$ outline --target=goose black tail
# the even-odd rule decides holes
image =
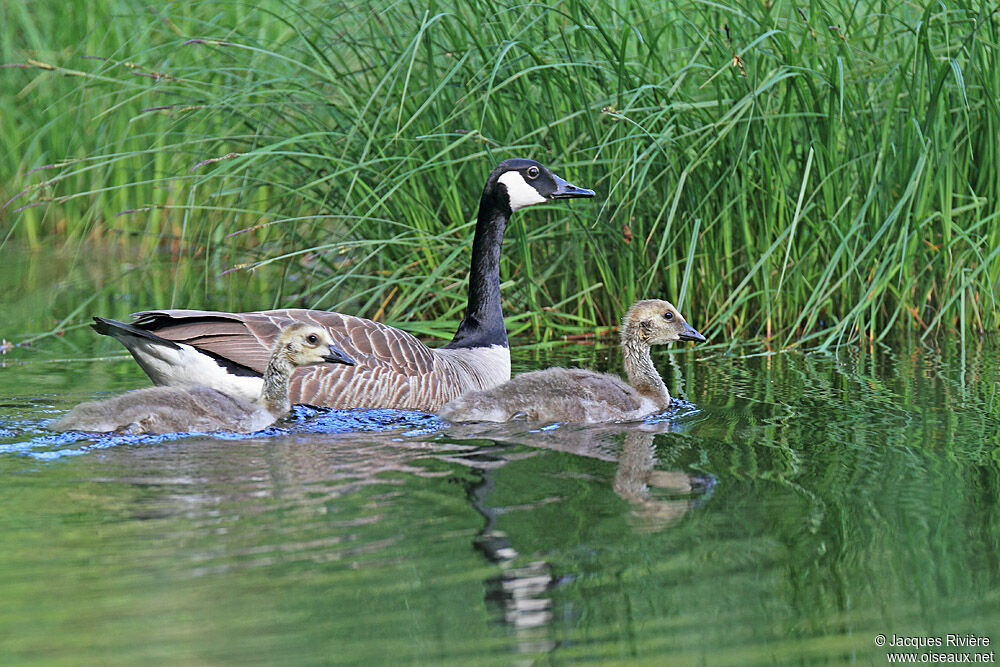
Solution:
[[[97,333],[110,336],[120,340],[124,337],[136,337],[152,341],[170,348],[177,349],[181,349],[179,345],[174,342],[156,335],[148,331],[132,325],[111,319],[99,317],[94,317],[94,322],[90,325]]]

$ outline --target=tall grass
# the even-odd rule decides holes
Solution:
[[[992,330],[1000,324],[996,302],[1000,255],[998,157],[1000,78],[997,19],[986,5],[822,0],[796,4],[777,2],[586,3],[568,0],[547,7],[508,2],[388,3],[263,2],[258,7],[219,1],[172,3],[135,14],[130,4],[107,0],[82,49],[67,52],[33,22],[58,19],[6,8],[5,61],[30,66],[0,70],[5,109],[3,180],[13,199],[2,214],[15,235],[33,243],[51,233],[74,239],[114,233],[138,236],[146,253],[169,241],[185,256],[204,252],[233,269],[227,279],[241,282],[245,270],[274,272],[278,290],[246,307],[286,304],[348,310],[437,335],[449,336],[462,312],[473,221],[483,178],[495,162],[511,155],[535,157],[575,183],[597,189],[599,198],[520,213],[509,230],[502,266],[508,323],[513,333],[542,337],[613,324],[633,298],[671,297],[697,326],[717,340],[763,338],[776,346],[824,346],[883,339],[893,331],[914,330],[924,336]]]

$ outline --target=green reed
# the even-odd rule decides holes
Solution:
[[[5,6],[4,62],[30,66],[0,70],[3,120],[0,190],[13,199],[0,214],[11,235],[32,244],[47,236],[136,238],[143,254],[169,245],[182,258],[211,254],[213,263],[236,268],[221,279],[244,282],[246,271],[271,272],[274,292],[246,295],[244,307],[296,305],[346,310],[448,337],[463,309],[473,222],[483,179],[495,162],[510,156],[532,156],[599,197],[520,212],[512,223],[504,252],[504,298],[511,331],[540,339],[613,325],[632,299],[656,295],[681,301],[687,317],[714,340],[765,338],[779,346],[827,347],[916,329],[923,336],[996,329],[1000,243],[998,216],[998,22],[987,7],[969,1],[921,8],[908,3],[775,2],[585,3],[569,0],[545,7],[515,3],[335,4],[305,0],[244,5],[207,0],[134,12],[128,3],[109,0],[81,24],[62,21],[56,8],[32,13]],[[214,272],[197,288],[173,296],[196,307],[219,285]]]

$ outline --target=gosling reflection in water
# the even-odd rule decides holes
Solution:
[[[564,425],[555,429],[516,433],[508,428],[479,429],[479,436],[489,438],[500,444],[512,443],[525,444],[539,450],[549,449],[618,463],[611,486],[616,494],[630,503],[629,523],[636,532],[649,533],[663,530],[678,522],[692,509],[703,503],[714,487],[714,478],[685,472],[656,469],[655,438],[657,433],[679,430],[678,423],[666,422],[629,426],[595,426],[575,428]],[[491,507],[487,501],[494,488],[493,471],[484,470],[484,479],[473,495],[474,505],[487,521],[474,544],[486,557],[501,568],[502,573],[485,581],[485,598],[499,609],[503,622],[515,630],[522,653],[537,653],[554,649],[558,645],[550,631],[553,618],[553,602],[549,593],[563,583],[575,578],[575,574],[559,573],[553,564],[545,560],[523,561],[515,543],[499,525],[505,514],[530,507]]]
[[[704,499],[714,486],[715,481],[713,477],[693,475],[686,472],[655,469],[654,434],[646,431],[631,430],[626,431],[613,486],[615,493],[632,504],[632,515],[636,521],[634,527],[645,532],[661,530],[681,519],[686,513]],[[691,496],[697,496],[697,502],[692,500]]]
[[[562,424],[554,427],[533,428],[512,424],[485,424],[455,425],[448,430],[448,435],[460,439],[486,439],[497,444],[520,444],[539,450],[551,450],[616,463],[617,467],[612,487],[616,494],[631,503],[633,516],[641,520],[635,525],[647,531],[655,531],[666,527],[678,520],[694,506],[703,502],[715,483],[711,476],[691,474],[687,472],[656,469],[655,436],[660,433],[679,432],[686,428],[686,422],[667,420],[656,423],[585,425]]]

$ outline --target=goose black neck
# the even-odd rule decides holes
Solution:
[[[496,188],[487,186],[482,195],[473,243],[469,285],[468,303],[464,317],[453,339],[446,347],[453,348],[486,347],[494,345],[509,346],[501,308],[499,267],[501,248],[506,227],[511,211],[506,199],[497,195]]]

